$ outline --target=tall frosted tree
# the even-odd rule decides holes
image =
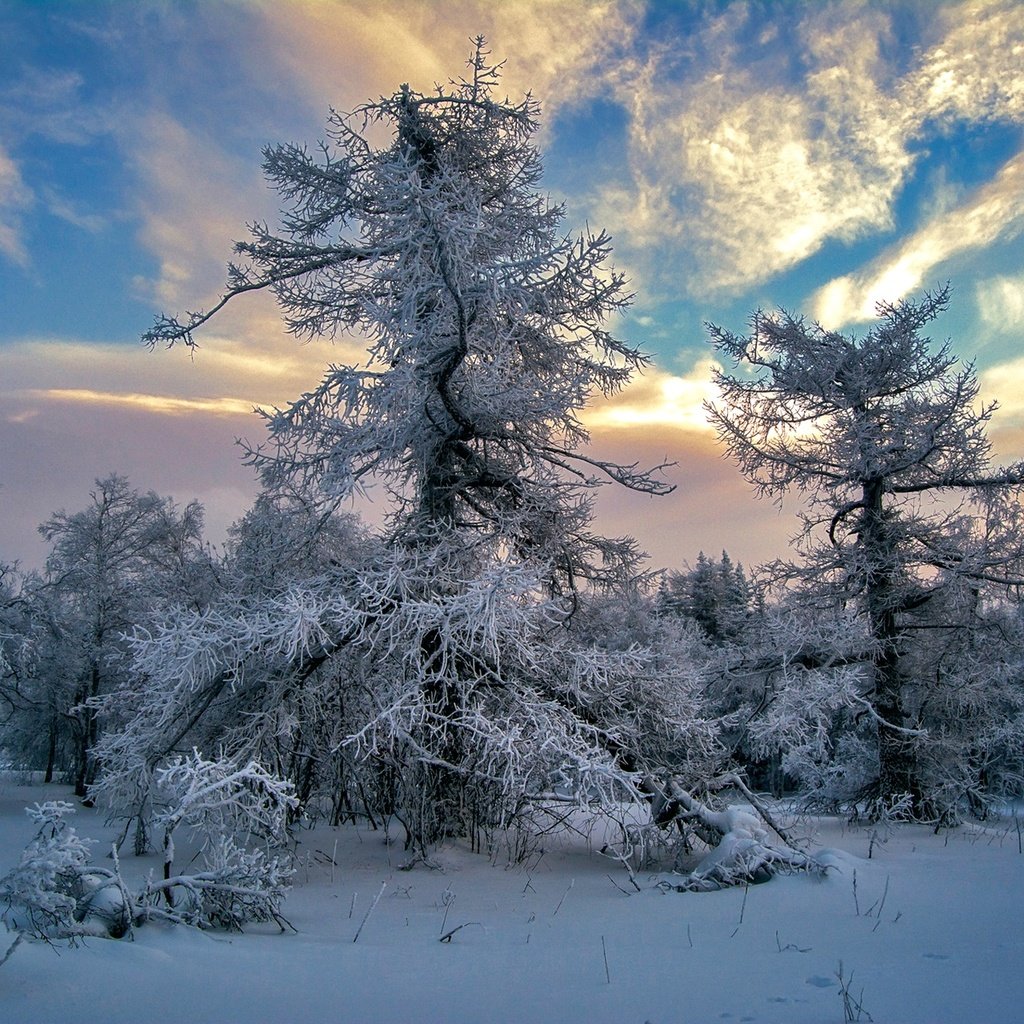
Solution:
[[[509,820],[534,795],[556,791],[586,798],[630,792],[643,761],[642,741],[627,726],[631,701],[661,701],[661,727],[678,736],[681,759],[703,747],[681,737],[707,729],[695,713],[694,697],[641,651],[600,652],[575,643],[567,627],[579,587],[612,586],[637,572],[633,542],[605,540],[589,532],[594,490],[607,480],[656,495],[671,490],[656,474],[593,457],[579,412],[592,397],[616,393],[644,363],[643,356],[608,333],[606,319],[630,301],[622,276],[610,267],[607,235],[563,233],[563,211],[537,192],[542,168],[533,144],[539,110],[530,96],[517,104],[498,97],[499,72],[479,40],[466,77],[425,95],[406,87],[349,115],[331,115],[326,140],[316,151],[285,144],[265,151],[265,172],[287,205],[278,231],[256,223],[229,270],[228,291],[211,310],[180,319],[162,316],[145,338],[151,345],[195,344],[194,335],[224,304],[251,290],[272,289],[291,333],[308,340],[351,334],[368,342],[365,364],[331,367],[318,386],[285,408],[264,413],[270,441],[248,452],[269,490],[296,493],[325,512],[372,482],[387,496],[386,536],[379,554],[357,567],[323,573],[258,621],[249,607],[235,606],[228,626],[181,622],[140,647],[140,665],[170,681],[189,679],[190,694],[237,692],[241,678],[269,670],[310,687],[340,671],[350,691],[344,737],[337,742],[363,772],[361,791],[402,818],[415,845]]]
[[[776,565],[777,579],[793,586],[804,601],[826,612],[853,609],[863,625],[865,642],[859,654],[855,643],[842,661],[862,659],[867,672],[858,707],[877,727],[877,777],[872,793],[883,809],[909,799],[915,814],[936,812],[923,762],[952,721],[928,723],[929,681],[920,674],[921,636],[933,636],[938,621],[956,633],[973,628],[961,595],[1006,592],[1024,582],[1019,501],[1024,464],[993,468],[987,428],[995,406],[979,404],[978,381],[972,365],[960,365],[947,344],[935,347],[923,331],[948,304],[948,288],[920,300],[880,305],[878,322],[859,339],[783,313],[755,313],[748,337],[711,327],[714,345],[737,369],[715,375],[723,397],[709,411],[728,450],[760,495],[779,498],[793,491],[806,497],[799,562]]]

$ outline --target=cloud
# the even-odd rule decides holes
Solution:
[[[103,392],[86,389],[55,389],[31,390],[25,392],[26,397],[65,402],[71,402],[112,407],[120,406],[135,407],[162,415],[191,415],[197,413],[237,416],[252,412],[253,406],[243,400],[230,398],[190,399],[148,394]]]
[[[990,330],[997,333],[1018,333],[1024,329],[1024,274],[1014,276],[1001,275],[978,283],[976,287],[976,301],[980,317],[984,325]]]
[[[681,376],[650,368],[620,394],[594,403],[583,412],[582,417],[586,425],[593,431],[629,430],[657,428],[665,432],[686,431],[702,434],[713,431],[704,411],[704,403],[718,397],[711,373],[716,365],[711,358],[703,358],[697,361],[689,373]]]
[[[933,46],[924,52],[917,68],[904,83],[904,104],[921,117],[948,121],[1005,119],[1020,120],[1024,115],[1024,78],[1020,70],[1024,63],[1024,23],[1017,0],[970,0],[961,3],[939,7],[933,13],[940,28],[940,37]]]
[[[153,280],[138,279],[166,309],[179,310],[183,303],[209,303],[219,293],[234,239],[245,234],[244,224],[266,210],[253,210],[253,204],[265,202],[260,169],[257,161],[246,162],[228,153],[217,140],[192,130],[166,112],[156,111],[134,117],[122,137],[139,184],[135,204],[140,223],[140,241],[158,259],[159,271]]]
[[[76,396],[4,393],[5,416],[0,417],[0,515],[4,523],[0,560],[20,559],[28,567],[40,565],[46,554],[35,527],[59,508],[82,508],[94,480],[116,471],[128,476],[133,486],[172,495],[179,503],[197,497],[206,507],[209,538],[222,543],[228,525],[241,515],[256,495],[257,479],[242,462],[233,438],[257,433],[261,428],[255,417],[193,407],[187,415],[165,415],[140,402],[78,400]],[[671,458],[679,462],[665,474],[678,489],[666,498],[654,498],[611,484],[598,491],[595,530],[612,536],[635,535],[652,556],[652,567],[678,567],[701,551],[718,552],[723,546],[749,566],[779,554],[796,525],[790,516],[780,516],[769,503],[756,501],[747,485],[707,433],[664,424],[610,425],[594,424],[591,455],[649,467]]]
[[[5,399],[52,400],[94,405],[147,407],[167,414],[192,410],[233,414],[251,411],[254,406],[280,406],[297,397],[321,379],[329,361],[349,363],[363,350],[357,344],[303,345],[281,334],[271,311],[268,329],[232,337],[218,332],[204,339],[204,346],[192,357],[182,350],[149,352],[141,345],[130,346],[49,338],[7,343],[0,350],[0,393]]]
[[[732,290],[757,282],[803,261],[830,238],[852,240],[892,224],[891,202],[912,164],[881,49],[889,30],[886,12],[866,7],[814,7],[778,36],[763,36],[758,43],[741,42],[753,26],[751,8],[735,4],[697,28],[692,59],[682,61],[676,51],[654,52],[641,77],[621,87],[618,96],[630,112],[630,187],[617,183],[602,197],[616,234],[636,248],[682,247],[689,257],[688,291]]]
[[[197,498],[206,506],[209,539],[223,543],[228,525],[238,517],[254,498],[258,485],[252,470],[244,466],[233,438],[250,430],[253,417],[211,415],[196,411],[187,416],[161,416],[141,407],[4,395],[5,415],[0,418],[0,517],[4,525],[0,561],[18,559],[27,567],[40,567],[47,551],[35,528],[57,510],[83,508],[94,481],[116,471],[128,476],[133,486],[173,496],[178,503]]]
[[[772,502],[758,500],[735,466],[725,458],[702,408],[704,401],[718,397],[712,381],[713,359],[701,358],[682,376],[650,369],[617,396],[586,408],[582,418],[591,435],[589,455],[646,468],[668,462],[663,478],[676,489],[664,498],[638,494],[614,484],[601,488],[596,501],[595,531],[611,536],[634,535],[650,556],[650,566],[676,568],[694,560],[699,552],[716,553],[727,547],[731,556],[751,567],[782,555],[799,526],[791,511],[781,514]]]
[[[420,0],[382,0],[370,5],[358,0],[298,0],[285,4],[265,0],[257,5],[245,4],[262,19],[270,56],[308,96],[319,111],[329,102],[344,111],[379,95],[390,95],[402,81],[421,91],[432,91],[435,83],[463,74],[474,36],[484,35],[496,61],[509,57],[501,84],[513,99],[531,90],[544,104],[548,118],[555,107],[593,95],[613,64],[610,55],[624,51],[635,32],[645,5],[638,0],[581,3],[577,0],[449,0],[443,11]]]
[[[630,113],[630,181],[610,182],[592,204],[648,278],[691,295],[736,293],[804,262],[831,240],[854,242],[892,229],[896,201],[910,180],[923,150],[919,143],[959,123],[1024,121],[1024,21],[1014,0],[983,2],[929,4],[903,9],[897,29],[895,11],[879,4],[839,3],[772,8],[772,33],[760,32],[762,11],[756,5],[732,4],[698,20],[689,47],[654,48],[639,74],[624,77],[615,96]],[[956,202],[953,188],[946,187],[941,199]]]
[[[16,76],[0,90],[0,125],[8,138],[18,143],[28,136],[42,136],[57,143],[80,146],[109,131],[116,123],[116,116],[110,108],[99,103],[82,101],[83,75],[57,66],[20,67]]]
[[[42,192],[42,197],[49,212],[54,216],[85,231],[95,234],[100,232],[108,226],[108,219],[98,214],[88,213],[84,211],[75,203],[51,187],[43,187]]]
[[[860,271],[831,281],[813,295],[810,302],[813,316],[827,327],[835,329],[853,323],[865,322],[874,318],[878,301],[894,302],[921,288],[937,268],[954,257],[980,249],[996,241],[1014,237],[1024,229],[1024,155],[1023,151],[1005,164],[994,181],[981,187],[960,206],[937,216],[901,242],[891,247]]]
[[[1018,357],[990,367],[979,374],[980,396],[985,403],[995,401],[998,407],[989,425],[988,434],[993,446],[994,457],[1003,463],[1024,459],[1024,357]]]
[[[666,425],[645,425],[626,428],[594,428],[589,453],[610,460],[647,467],[662,463],[666,458],[678,464],[665,470],[665,479],[677,487],[671,494],[661,497],[635,493],[613,483],[598,490],[594,531],[607,536],[634,536],[651,557],[650,566],[676,568],[695,560],[699,552],[717,553],[726,547],[732,557],[751,567],[783,554],[799,525],[791,510],[780,513],[771,501],[758,500],[735,466],[723,458],[722,450],[709,433]]]
[[[17,164],[0,145],[0,255],[19,267],[26,267],[29,263],[29,256],[24,240],[21,216],[33,201],[33,193],[25,183]]]

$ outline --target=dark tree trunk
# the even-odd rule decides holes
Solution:
[[[861,536],[866,566],[865,596],[874,650],[874,690],[872,704],[880,720],[878,727],[879,771],[877,785],[877,806],[881,811],[910,795],[912,803],[911,810],[916,816],[924,811],[913,739],[900,730],[906,727],[901,666],[901,633],[898,616],[901,601],[898,559],[883,505],[884,485],[880,478],[865,482],[863,493],[865,511]]]
[[[428,749],[433,751],[440,763],[426,763],[422,764],[425,801],[422,812],[418,817],[420,835],[413,837],[415,841],[427,846],[449,837],[461,835],[467,830],[461,806],[465,779],[452,766],[459,766],[463,760],[464,744],[457,722],[460,711],[461,696],[457,677],[453,677],[438,664],[442,645],[441,637],[436,630],[430,630],[424,636],[421,647],[422,663],[429,674],[424,687],[424,698],[436,731],[424,737]]]
[[[87,798],[89,789],[95,780],[97,773],[97,767],[92,752],[98,738],[98,722],[95,710],[85,702],[81,714],[81,731],[78,739],[76,756],[75,797]],[[87,691],[83,700],[98,696],[101,688],[101,674],[99,665],[94,662],[91,667]]]
[[[57,739],[57,724],[55,720],[51,719],[48,732],[48,741],[47,758],[44,779],[44,783],[48,784],[52,782],[56,763]]]

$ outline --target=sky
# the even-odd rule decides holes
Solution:
[[[609,535],[634,534],[656,567],[676,568],[723,549],[750,567],[783,553],[798,527],[794,505],[759,502],[718,444],[701,408],[713,395],[707,322],[742,333],[754,309],[781,307],[843,331],[864,331],[879,300],[897,301],[952,282],[953,304],[931,333],[979,371],[983,397],[1001,403],[990,430],[999,461],[1024,457],[1024,6],[1019,0],[774,2],[662,0],[0,0],[0,559],[39,567],[47,550],[35,527],[57,510],[83,508],[95,479],[122,472],[135,487],[205,504],[210,539],[220,541],[257,492],[234,440],[263,437],[255,406],[283,405],[317,383],[326,365],[360,360],[358,338],[302,344],[283,331],[269,296],[237,300],[205,331],[194,359],[182,350],[151,352],[138,341],[157,313],[207,308],[220,294],[232,244],[253,220],[275,221],[278,204],[261,177],[261,149],[275,142],[317,142],[331,108],[344,112],[408,83],[422,92],[460,73],[479,33],[505,65],[503,87],[514,98],[530,90],[542,106],[543,189],[566,208],[567,228],[606,228],[636,297],[611,330],[651,354],[651,367],[624,394],[587,411],[594,455],[653,465],[670,459],[674,493],[661,499],[603,487],[598,498],[597,529]]]

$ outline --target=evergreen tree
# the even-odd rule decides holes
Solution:
[[[866,650],[844,652],[841,661],[860,659],[867,673],[862,696],[877,734],[877,771],[872,790],[882,809],[909,801],[915,814],[935,813],[920,760],[928,742],[921,711],[929,681],[914,673],[912,657],[926,615],[959,588],[1006,588],[1024,583],[1019,504],[1024,464],[992,470],[986,430],[995,405],[977,406],[978,382],[972,366],[959,367],[947,344],[935,350],[921,330],[948,306],[947,288],[922,300],[879,306],[879,321],[861,338],[842,335],[785,314],[755,313],[747,338],[713,326],[716,349],[743,370],[715,374],[723,399],[708,408],[721,438],[759,494],[779,498],[793,490],[808,496],[798,562],[775,565],[776,582],[795,588],[805,606],[817,607],[824,616],[839,616],[845,607],[859,613],[865,628]],[[800,655],[807,665],[835,663],[834,655]]]
[[[304,582],[301,627],[285,601],[269,616],[238,604],[220,625],[183,621],[139,651],[140,660],[172,689],[188,676],[192,698],[211,706],[261,659],[275,677],[311,681],[352,658],[344,749],[359,763],[364,791],[405,822],[414,845],[511,819],[529,794],[549,791],[555,783],[580,797],[627,792],[642,761],[642,738],[616,724],[636,699],[663,700],[662,720],[683,735],[695,719],[663,671],[656,680],[643,651],[599,652],[577,645],[567,629],[580,588],[621,585],[637,572],[634,543],[594,537],[589,528],[594,489],[605,479],[654,494],[671,490],[653,474],[592,457],[579,412],[594,395],[613,395],[644,363],[643,355],[611,336],[604,322],[629,301],[622,276],[609,267],[606,234],[563,235],[563,211],[538,195],[537,104],[498,99],[499,73],[479,40],[466,78],[427,95],[403,88],[347,117],[332,115],[327,141],[315,155],[290,144],[267,149],[265,171],[289,206],[279,234],[260,224],[237,250],[246,262],[230,268],[228,293],[211,311],[185,319],[159,318],[148,342],[193,345],[193,334],[228,301],[253,289],[272,288],[293,334],[314,339],[351,332],[369,340],[366,366],[332,367],[318,386],[282,410],[265,413],[271,442],[250,454],[270,491],[287,491],[324,515],[373,479],[388,496],[387,527],[376,558],[350,571],[327,571]],[[190,629],[193,644],[219,653],[194,679],[195,663],[165,657]],[[175,726],[150,745],[161,756],[186,735]],[[377,149],[365,136],[370,124],[388,130],[391,139]]]

